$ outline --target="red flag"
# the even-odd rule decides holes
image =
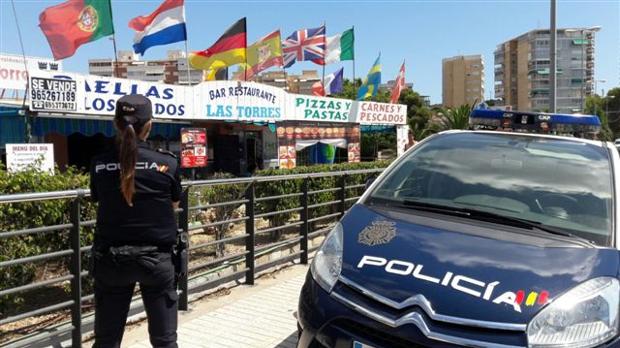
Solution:
[[[40,15],[40,27],[49,42],[54,58],[57,60],[69,57],[73,55],[79,46],[85,43],[90,42],[114,33],[110,3],[109,0],[69,0],[65,2],[45,9]]]
[[[312,92],[314,96],[325,96],[325,91],[323,86],[321,82],[319,81],[318,81],[312,85]]]
[[[390,103],[397,103],[401,93],[405,86],[405,63],[403,62],[402,66],[396,79],[395,84],[392,91]]]

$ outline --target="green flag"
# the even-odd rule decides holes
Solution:
[[[326,40],[326,45],[325,64],[329,64],[341,61],[350,60],[354,60],[354,31],[352,27],[351,29],[347,30],[342,33],[332,37],[328,37]]]

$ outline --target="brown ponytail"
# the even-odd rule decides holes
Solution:
[[[151,128],[152,110],[152,105],[149,99],[142,95],[135,94],[122,96],[116,103],[115,118],[115,126],[117,130],[117,136],[120,167],[120,188],[124,199],[129,206],[133,206],[133,200],[135,192],[135,188],[136,164],[138,156],[138,140],[145,140]]]
[[[121,190],[123,197],[129,206],[133,206],[133,198],[135,191],[135,169],[137,158],[137,138],[136,131],[132,124],[125,123],[125,127],[121,129],[121,134],[119,134],[120,144],[119,154]]]

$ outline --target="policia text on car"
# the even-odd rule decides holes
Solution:
[[[186,246],[177,235],[178,230],[174,211],[178,206],[182,192],[177,161],[174,155],[165,151],[150,149],[145,141],[149,134],[152,123],[152,105],[148,98],[141,95],[129,95],[119,99],[116,106],[115,123],[118,133],[118,146],[115,150],[94,158],[91,167],[91,193],[93,200],[98,202],[97,225],[93,250],[93,271],[95,282],[95,347],[120,347],[131,300],[136,282],[140,284],[141,293],[146,310],[151,344],[155,347],[177,347],[177,305],[176,280],[185,274],[187,254]]]

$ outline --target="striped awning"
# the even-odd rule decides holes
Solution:
[[[23,143],[25,140],[25,121],[23,116],[0,116],[0,148],[5,148],[6,143]]]
[[[395,132],[395,126],[393,125],[360,125],[360,128],[361,132],[366,133],[388,133]]]
[[[19,112],[20,108],[16,107],[0,106],[0,148],[4,148],[6,143],[20,143],[24,142],[25,136],[25,120],[23,116],[19,116]]]
[[[92,136],[96,134],[102,134],[108,137],[114,136],[115,132],[114,126],[112,120],[80,119],[68,118],[34,117],[32,124],[32,135],[41,136],[51,132],[55,132],[64,135],[70,135],[76,133],[80,133],[88,136]],[[170,123],[160,123],[154,122],[151,132],[151,136],[159,136],[171,140],[178,140],[180,137],[180,132],[181,128],[190,126],[186,124]]]

